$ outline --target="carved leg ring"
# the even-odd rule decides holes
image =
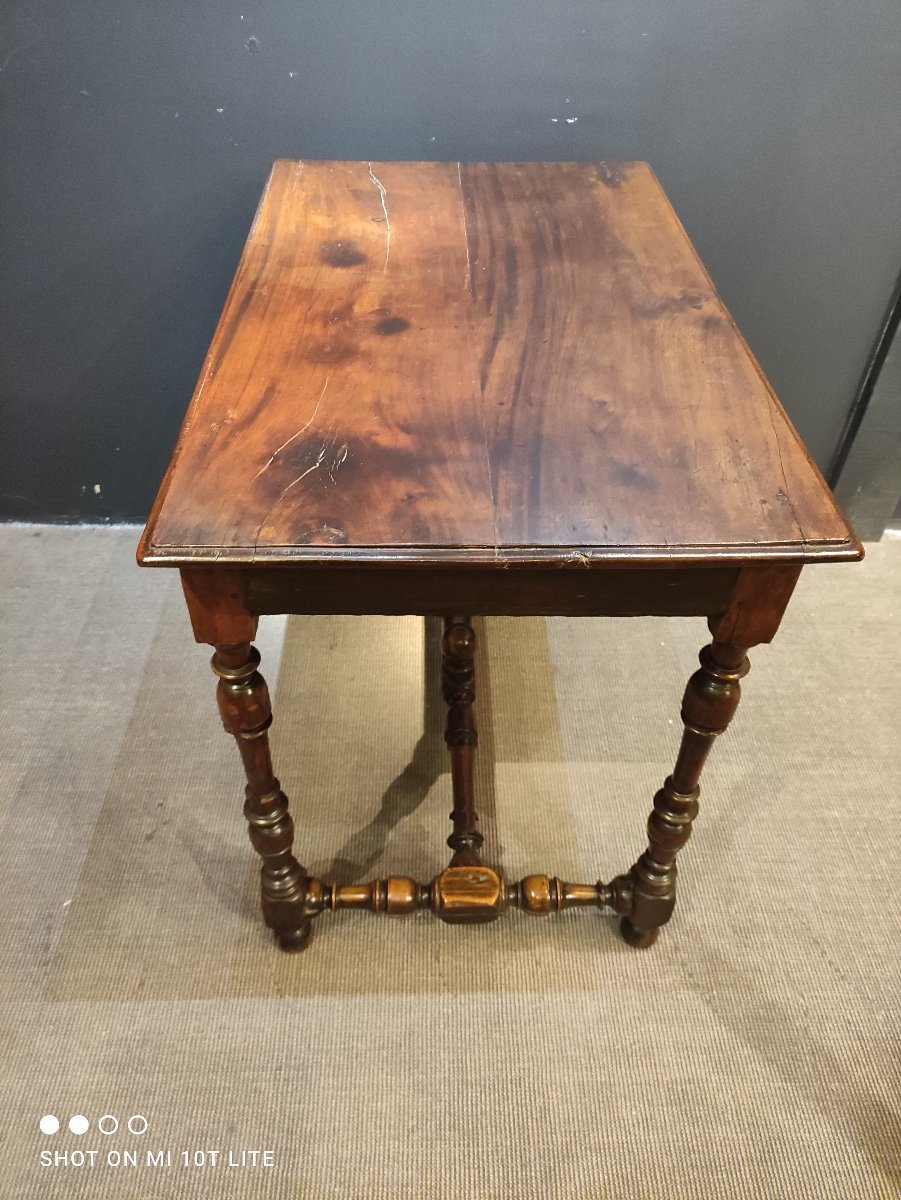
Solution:
[[[245,813],[252,844],[262,860],[261,875],[262,909],[266,924],[273,929],[282,948],[293,951],[303,949],[310,938],[311,922],[306,907],[308,875],[292,855],[293,827],[286,797],[273,773],[268,737],[272,714],[267,684],[257,670],[260,660],[259,652],[247,642],[236,645],[218,646],[211,662],[214,673],[218,676],[217,699],[224,728],[236,738],[247,778]]]
[[[632,886],[632,907],[621,923],[622,936],[633,946],[645,948],[656,940],[660,927],[671,918],[676,898],[676,857],[691,835],[692,823],[698,812],[699,781],[704,764],[716,737],[727,728],[740,700],[740,680],[750,669],[745,649],[715,640],[700,652],[701,668],[690,679],[684,696],[681,715],[685,727],[674,771],[654,798],[654,807],[648,822],[649,847],[630,871]]]

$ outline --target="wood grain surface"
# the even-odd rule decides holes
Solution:
[[[273,169],[138,556],[146,564],[376,562],[606,566],[632,562],[807,561],[860,557],[860,547],[721,302],[650,168],[644,164],[531,163],[479,164],[279,161]]]

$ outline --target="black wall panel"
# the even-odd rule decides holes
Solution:
[[[547,4],[534,0],[330,0],[328,4],[281,0],[16,0],[0,14],[0,251],[3,267],[0,515],[29,519],[137,520],[145,515],[170,451],[268,167],[275,157],[496,159],[641,158],[652,162],[747,337],[821,465],[832,455],[901,260],[901,8],[895,0],[850,5],[841,0],[574,0]]]

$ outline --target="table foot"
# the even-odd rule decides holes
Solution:
[[[653,927],[644,931],[636,929],[628,917],[623,917],[620,922],[620,932],[623,938],[630,946],[641,949],[648,948],[655,943],[659,934],[659,927]]]
[[[307,948],[312,935],[312,923],[307,919],[303,926],[291,932],[277,932],[276,938],[279,948],[286,953],[298,953]]]

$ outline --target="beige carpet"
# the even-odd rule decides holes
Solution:
[[[3,639],[0,824],[0,1196],[150,1200],[188,1197],[614,1200],[697,1200],[704,1197],[901,1198],[899,1090],[899,617],[901,539],[870,547],[865,564],[808,569],[775,645],[755,650],[741,710],[708,767],[696,835],[683,855],[678,913],[653,950],[637,953],[618,940],[614,918],[586,912],[535,922],[516,913],[485,929],[450,929],[423,913],[399,922],[351,913],[322,916],[307,954],[279,955],[257,918],[255,867],[242,824],[240,762],[218,723],[206,650],[193,644],[174,573],[134,567],[136,531],[1,527]],[[702,620],[488,620],[481,623],[479,791],[487,857],[513,878],[536,869],[587,882],[617,874],[641,852],[649,800],[674,760],[680,694],[706,633]],[[450,796],[434,684],[433,626],[417,619],[294,618],[264,621],[259,642],[276,707],[276,766],[293,803],[302,860],[316,871],[351,881],[394,870],[427,879],[444,863]],[[266,1149],[274,1166],[228,1166],[246,1151]],[[215,1164],[184,1166],[180,1152],[220,1151]],[[123,1128],[138,1113],[150,1124],[142,1137]],[[173,1165],[147,1165],[147,1154],[170,1150]],[[41,1166],[41,1154],[69,1154],[68,1165]],[[56,1135],[39,1132],[45,1114],[63,1121]],[[68,1132],[73,1113],[89,1119],[87,1134]],[[138,1166],[109,1164],[131,1150]]]

